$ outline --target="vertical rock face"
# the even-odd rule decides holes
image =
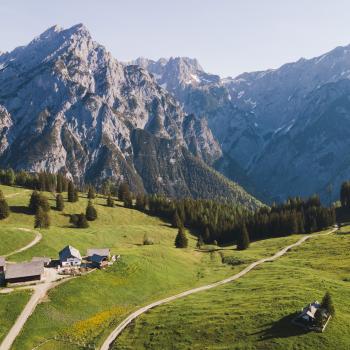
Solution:
[[[2,153],[3,154],[9,145],[8,138],[8,134],[9,130],[12,125],[12,121],[10,116],[5,107],[0,105],[0,157]]]
[[[337,48],[321,56],[311,59],[301,59],[297,62],[286,64],[278,69],[242,74],[238,77],[221,79],[214,75],[204,73],[197,61],[186,58],[154,61],[143,59],[137,61],[140,65],[148,69],[162,86],[168,89],[180,102],[187,113],[193,113],[208,120],[208,125],[221,146],[224,155],[214,164],[216,168],[230,178],[243,184],[249,189],[265,198],[278,201],[294,195],[310,195],[316,192],[328,201],[330,196],[337,199],[337,190],[330,194],[327,190],[332,183],[335,190],[342,181],[350,177],[350,166],[347,155],[348,143],[344,134],[348,127],[347,122],[349,115],[348,105],[350,70],[350,46]]]
[[[63,172],[77,181],[98,183],[107,178],[118,180],[127,179],[135,190],[159,191],[166,194],[194,195],[205,197],[215,197],[216,193],[203,186],[195,194],[183,173],[186,169],[185,159],[196,158],[194,172],[198,171],[202,175],[197,181],[205,184],[205,168],[228,195],[234,199],[236,191],[233,185],[222,181],[218,175],[204,163],[213,164],[221,155],[221,150],[206,123],[185,113],[176,99],[160,86],[148,71],[137,65],[125,65],[118,62],[105,48],[94,41],[84,25],[80,24],[68,29],[64,29],[54,26],[36,38],[26,46],[20,47],[11,52],[0,55],[0,135],[1,139],[0,166],[35,171],[47,170],[53,172]],[[171,168],[171,164],[179,164],[176,175]],[[153,146],[148,149],[148,140]],[[165,168],[163,161],[169,162]]]

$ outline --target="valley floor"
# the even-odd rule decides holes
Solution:
[[[262,265],[234,283],[223,286],[206,292],[200,293],[153,310],[138,319],[122,333],[115,344],[114,349],[207,349],[263,350],[268,349],[290,350],[295,349],[346,350],[350,348],[350,234],[346,234],[350,227],[344,227],[341,233],[320,237],[307,241],[303,245],[293,249],[285,256],[275,262]],[[336,314],[324,333],[305,332],[291,324],[291,320],[298,311],[308,303],[316,300],[320,301],[327,290],[331,293],[335,304]]]
[[[27,350],[35,349],[50,350],[70,349],[76,350],[88,347],[99,347],[115,326],[134,310],[153,301],[199,286],[217,281],[236,273],[253,261],[272,255],[282,248],[300,239],[300,235],[271,239],[253,243],[247,251],[237,251],[234,246],[204,252],[195,250],[196,239],[188,232],[190,244],[188,249],[174,249],[174,241],[177,231],[162,221],[134,210],[126,209],[118,202],[115,208],[106,207],[104,198],[95,199],[94,204],[98,212],[98,219],[87,229],[70,228],[68,214],[85,212],[87,198],[81,198],[77,203],[66,203],[64,212],[50,211],[52,226],[47,230],[41,230],[42,240],[28,250],[9,257],[13,261],[29,260],[34,256],[50,256],[54,258],[65,245],[71,244],[85,254],[87,248],[111,248],[112,254],[122,255],[120,261],[107,270],[95,272],[66,282],[51,290],[29,319],[14,344],[13,349]],[[337,303],[339,312],[329,328],[336,327],[336,334],[340,334],[340,330],[348,331],[346,324],[350,298],[347,291],[349,282],[343,281],[348,275],[349,256],[344,253],[349,250],[349,237],[344,235],[324,237],[319,237],[290,252],[281,261],[265,264],[233,284],[186,298],[155,310],[137,320],[133,326],[125,330],[117,341],[118,348],[135,349],[213,349],[264,349],[264,343],[281,349],[279,336],[261,340],[261,335],[255,333],[268,329],[267,322],[273,324],[290,313],[299,309],[314,298],[321,298],[325,290],[329,288]],[[27,244],[34,238],[34,234],[17,228],[33,228],[34,217],[27,212],[30,191],[0,186],[5,195],[18,193],[7,198],[13,212],[8,219],[1,221],[0,240],[5,237],[8,244],[0,254],[5,254]],[[15,292],[7,295],[0,294],[0,305],[11,314],[0,326],[0,339],[7,333],[29,296],[29,292]],[[222,263],[222,257],[232,257],[238,264],[233,266]],[[145,233],[156,243],[150,246],[142,246]],[[50,202],[54,207],[54,197],[47,192]],[[329,248],[325,259],[323,247]],[[12,306],[17,297],[21,302]],[[341,305],[341,293],[345,298]],[[309,339],[318,339],[312,334]]]

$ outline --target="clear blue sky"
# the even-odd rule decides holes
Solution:
[[[1,17],[0,26],[0,51],[7,51],[26,43],[49,27],[56,24],[66,27],[82,22],[88,27],[95,40],[106,46],[118,60],[128,60],[141,56],[152,58],[176,56],[196,57],[207,71],[225,76],[234,76],[245,71],[259,70],[277,67],[284,63],[304,57],[309,58],[323,53],[337,46],[350,44],[350,1],[346,0],[134,0],[58,0],[0,0]]]

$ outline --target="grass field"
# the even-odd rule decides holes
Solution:
[[[6,335],[15,321],[16,319],[27,302],[29,300],[30,294],[29,292],[22,291],[20,292],[16,292],[9,294],[0,294],[0,343]]]
[[[163,297],[197,286],[222,279],[238,271],[251,261],[272,254],[281,248],[299,239],[298,235],[253,243],[248,251],[238,252],[232,247],[206,252],[199,252],[194,249],[196,241],[188,232],[191,246],[187,249],[174,249],[174,239],[177,231],[158,219],[133,210],[123,208],[120,204],[114,208],[105,207],[105,199],[99,198],[94,201],[98,212],[98,220],[92,223],[88,229],[73,229],[68,223],[69,219],[67,214],[84,212],[87,202],[86,198],[80,198],[78,203],[66,203],[63,214],[52,209],[50,213],[52,224],[50,229],[41,231],[43,238],[41,242],[27,251],[12,256],[10,260],[19,261],[29,260],[34,256],[46,256],[57,257],[59,250],[68,244],[75,246],[84,254],[88,247],[111,247],[112,253],[121,255],[121,261],[106,271],[98,271],[63,284],[51,291],[46,301],[39,305],[28,321],[14,345],[14,349],[31,349],[39,344],[43,344],[40,349],[56,350],[66,348],[79,349],[83,346],[100,344],[111,329],[128,314],[136,308]],[[26,211],[31,191],[0,186],[5,195],[12,195],[7,198],[13,212],[9,218],[0,222],[1,227],[5,229],[0,231],[0,240],[3,231],[16,231],[18,227],[33,228],[33,216]],[[240,261],[240,265],[234,266],[222,263],[222,256],[232,256]],[[145,246],[141,244],[145,233],[155,241],[154,246]],[[54,197],[48,193],[52,207],[54,205]],[[24,239],[25,232],[19,232],[21,239]]]
[[[234,283],[192,296],[155,309],[137,319],[118,339],[114,349],[236,349],[263,350],[267,349],[290,350],[294,349],[345,350],[350,349],[350,240],[349,227],[344,227],[341,234],[314,238],[297,247],[275,262],[262,265]],[[305,333],[290,323],[294,313],[310,302],[316,299],[320,301],[327,290],[331,291],[336,309],[336,315],[324,333]]]
[[[1,242],[0,247],[0,256],[8,254],[24,246],[25,246],[33,240],[35,236],[35,234],[31,232],[22,231],[15,228],[11,228],[3,227],[0,221],[1,228],[0,237]]]

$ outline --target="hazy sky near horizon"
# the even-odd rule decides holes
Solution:
[[[261,70],[277,67],[285,63],[297,60],[301,57],[310,58],[326,52],[337,46],[350,44],[350,1],[346,0],[184,0],[62,0],[58,1],[40,0],[0,0],[0,51],[9,51],[16,47],[27,43],[49,27],[55,24],[66,27],[79,23],[84,23],[90,31],[94,39],[105,46],[118,59],[124,61],[142,56],[154,59],[161,57],[180,56],[196,57],[206,71],[224,76],[235,76],[246,71]]]

